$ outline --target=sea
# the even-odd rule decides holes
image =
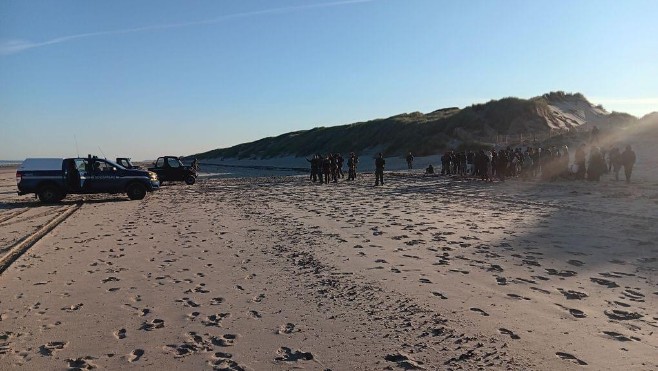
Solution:
[[[241,168],[235,167],[227,168],[212,166],[207,166],[201,165],[199,172],[199,177],[204,178],[238,178],[269,177],[276,177],[309,174],[306,172],[287,169],[257,169],[245,167]]]
[[[0,167],[9,166],[17,166],[21,164],[23,162],[20,160],[0,160]]]

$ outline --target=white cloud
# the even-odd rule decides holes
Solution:
[[[8,40],[0,41],[0,55],[5,55],[17,53],[21,52],[25,50],[33,48],[37,46],[35,43],[29,41],[23,40],[15,39],[13,40]]]

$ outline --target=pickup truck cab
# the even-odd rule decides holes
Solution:
[[[174,156],[164,156],[158,158],[154,163],[153,167],[148,168],[148,170],[156,173],[161,181],[185,181],[185,184],[192,185],[196,182],[197,173],[195,169],[189,166],[184,166],[178,157]]]
[[[116,164],[118,164],[122,166],[127,169],[141,169],[141,167],[139,166],[133,165],[130,158],[116,158]]]
[[[109,160],[89,156],[85,158],[27,158],[17,170],[16,175],[18,194],[21,195],[33,193],[37,195],[41,202],[48,203],[61,201],[69,194],[126,193],[129,198],[133,200],[143,199],[147,192],[151,192],[159,188],[160,184],[156,174],[148,171],[137,169],[127,169]]]

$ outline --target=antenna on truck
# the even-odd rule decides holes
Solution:
[[[107,159],[106,155],[105,155],[100,146],[98,146],[98,148],[101,153],[105,159]]]
[[[74,135],[74,139],[76,147],[76,157],[80,158],[79,154],[79,150],[78,147],[77,138],[75,134]]]

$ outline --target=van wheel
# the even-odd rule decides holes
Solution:
[[[185,183],[188,185],[193,185],[195,182],[196,178],[194,176],[190,175],[188,175],[185,179]]]
[[[144,198],[146,194],[147,191],[145,186],[139,183],[134,183],[129,185],[126,192],[127,192],[127,196],[132,200],[140,200]]]
[[[42,187],[38,193],[38,197],[41,202],[46,203],[52,203],[60,201],[64,198],[58,188],[52,185],[47,185]]]

